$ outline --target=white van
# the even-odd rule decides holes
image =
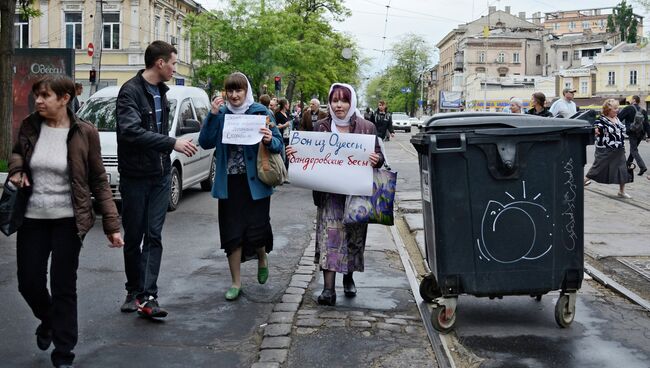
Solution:
[[[95,124],[99,131],[103,162],[107,172],[113,196],[117,201],[121,200],[119,189],[119,174],[117,168],[117,140],[115,131],[116,125],[116,101],[120,86],[110,86],[102,89],[91,96],[78,112],[78,116]],[[201,126],[210,109],[210,102],[206,92],[196,87],[176,86],[171,86],[166,95],[170,105],[169,124],[169,136],[177,138],[192,139],[198,146],[198,138]],[[173,211],[178,207],[182,191],[199,183],[204,192],[211,190],[215,173],[214,149],[206,150],[199,147],[197,154],[189,157],[175,151],[171,152],[171,189],[168,210]]]

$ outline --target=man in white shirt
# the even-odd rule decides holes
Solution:
[[[577,106],[573,100],[576,90],[571,88],[566,88],[562,90],[563,98],[558,100],[552,104],[549,110],[553,115],[554,117],[558,117],[569,118],[574,115],[577,111]]]

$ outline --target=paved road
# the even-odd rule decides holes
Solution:
[[[456,352],[454,357],[461,366],[475,366],[480,362],[480,367],[647,367],[650,356],[650,348],[647,343],[650,324],[648,313],[592,280],[585,280],[579,293],[575,321],[569,329],[559,329],[554,322],[554,305],[558,296],[557,292],[550,293],[539,302],[529,297],[504,297],[501,301],[462,295],[459,300],[458,315],[455,332],[449,335]],[[629,230],[625,223],[636,217],[647,216],[647,211],[614,198],[617,188],[611,186],[595,187],[594,191],[587,191],[585,202],[585,224],[587,253],[594,249],[591,244],[606,238],[608,247],[621,242],[616,230],[606,230],[612,228]],[[387,145],[392,167],[400,172],[400,191],[411,189],[417,194],[419,187],[418,167],[414,160],[414,149],[409,142],[410,134],[398,133],[396,139]],[[646,195],[647,183],[642,182],[628,187],[632,195],[641,198]],[[650,157],[648,147],[642,146],[643,155]],[[613,192],[604,196],[596,191],[606,190]],[[587,155],[591,159],[594,153],[591,148]],[[635,237],[637,243],[644,238],[640,235]],[[421,236],[421,232],[416,231],[412,236]],[[638,230],[643,235],[647,227]],[[411,224],[412,228],[418,229],[418,225]],[[413,197],[407,193],[401,193],[408,197]],[[598,202],[602,207],[594,206]]]

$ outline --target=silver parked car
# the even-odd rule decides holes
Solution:
[[[99,131],[103,162],[107,173],[114,199],[120,202],[119,183],[120,178],[117,168],[116,107],[116,101],[120,86],[111,86],[103,89],[92,95],[78,112],[78,116],[95,124]],[[170,137],[189,139],[198,144],[198,138],[201,126],[210,109],[210,102],[206,92],[196,87],[176,86],[170,86],[167,96],[170,105],[169,124],[170,128],[169,133]],[[202,190],[210,191],[214,181],[215,170],[214,149],[206,150],[199,147],[198,151],[194,156],[189,157],[175,151],[171,152],[171,187],[168,210],[173,212],[178,206],[182,195],[182,191],[192,186],[200,184]]]
[[[411,130],[411,126],[410,117],[406,114],[402,112],[396,112],[392,114],[393,128],[395,130],[402,130],[406,132],[410,132]]]

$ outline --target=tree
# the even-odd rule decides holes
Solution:
[[[622,41],[630,43],[637,43],[637,33],[638,21],[635,16],[631,5],[627,5],[625,0],[623,1],[613,8],[613,13],[608,16],[607,25],[607,31],[614,33],[619,32]]]

